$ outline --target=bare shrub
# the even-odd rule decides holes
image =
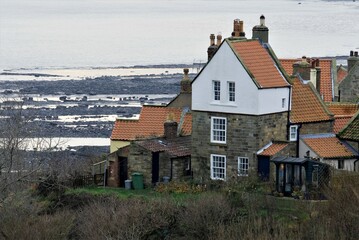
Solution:
[[[80,238],[85,239],[162,239],[170,234],[170,230],[176,222],[177,208],[172,202],[166,199],[157,200],[149,202],[138,199],[120,200],[115,198],[111,198],[106,201],[97,201],[83,208],[83,209],[79,214],[79,222],[77,231]]]
[[[359,175],[356,173],[350,173],[342,172],[332,177],[331,184],[331,188],[329,188],[325,191],[328,201],[321,204],[316,204],[312,209],[311,220],[302,225],[301,233],[305,239],[311,236],[317,236],[317,239],[356,239],[359,235]]]
[[[34,201],[30,196],[22,194],[18,194],[14,195],[11,195],[5,199],[0,209],[0,239],[67,239],[74,222],[74,214],[68,211],[64,211],[51,215],[44,214],[46,215],[39,214],[43,209],[44,206]]]
[[[234,212],[226,198],[226,197],[221,194],[217,193],[208,193],[203,195],[202,195],[197,199],[192,199],[188,200],[185,204],[184,209],[180,212],[178,222],[180,230],[179,232],[185,236],[189,239],[207,239],[214,234],[217,230],[218,226],[222,225],[226,225],[233,217]]]

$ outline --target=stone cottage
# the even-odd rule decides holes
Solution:
[[[235,19],[232,37],[225,39],[218,48],[207,64],[192,82],[192,116],[193,120],[192,145],[192,166],[194,178],[205,181],[211,179],[225,180],[242,176],[248,176],[253,171],[256,175],[257,167],[257,161],[256,152],[274,138],[283,141],[287,141],[287,130],[290,107],[291,86],[269,44],[261,39],[246,39],[243,30],[243,22]],[[264,25],[264,19],[261,19],[261,25]]]
[[[155,138],[133,141],[128,145],[120,148],[109,156],[109,172],[107,182],[109,186],[118,187],[125,187],[125,180],[130,179],[132,174],[137,172],[142,174],[144,182],[146,186],[151,186],[161,181],[165,178],[169,180],[177,180],[184,179],[192,175],[191,166],[191,136],[181,136],[177,134],[178,125],[177,122],[171,121],[166,121],[163,126],[164,130],[164,136]]]

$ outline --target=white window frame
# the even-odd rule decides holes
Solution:
[[[213,100],[216,101],[220,101],[221,97],[221,82],[217,80],[213,80],[212,84]],[[217,87],[216,85],[218,82],[218,89],[215,87]],[[218,99],[217,97],[218,95]]]
[[[292,141],[297,141],[297,137],[298,131],[297,132],[298,126],[296,125],[291,125],[289,129],[289,140]],[[292,137],[292,133],[293,133],[294,133],[294,137]],[[294,131],[292,132],[292,128]]]
[[[245,157],[238,157],[238,176],[248,176],[249,166],[249,158]]]
[[[236,92],[235,89],[235,82],[227,82],[228,94],[228,101],[231,102],[235,102],[235,97],[236,99],[235,92]],[[234,84],[233,85],[233,86],[230,85]]]
[[[227,130],[227,118],[223,117],[211,117],[211,142],[214,143],[219,143],[226,144]],[[224,120],[224,129],[215,128],[215,122],[218,120]],[[218,138],[222,138],[221,134],[222,132],[224,136],[224,140],[218,140]],[[218,125],[217,123],[216,126]]]
[[[211,179],[214,180],[225,180],[226,178],[226,156],[224,155],[211,154],[211,163],[210,167],[211,171]],[[221,176],[222,175],[224,176]]]

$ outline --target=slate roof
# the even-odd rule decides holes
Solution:
[[[315,134],[317,135],[302,135],[301,138],[308,147],[313,151],[321,158],[351,158],[356,156],[356,154],[347,146],[343,143],[336,137],[333,135]]]
[[[172,139],[160,138],[153,139],[135,142],[139,145],[148,150],[152,152],[166,152],[172,157],[181,157],[190,156],[191,154],[191,136],[187,136],[183,137],[177,137]]]
[[[358,111],[347,124],[338,134],[338,136],[342,139],[354,141],[359,142],[359,111]]]
[[[246,69],[249,74],[256,83],[258,88],[262,88],[285,87],[290,86],[283,75],[280,71],[277,64],[275,56],[271,55],[269,50],[262,46],[258,40],[242,40],[226,39],[229,45],[235,53]]]
[[[117,119],[115,123],[114,127],[112,131],[111,140],[130,140],[141,139],[151,137],[159,137],[163,136],[164,132],[164,123],[169,115],[172,114],[174,118],[173,120],[179,123],[181,115],[183,108],[173,108],[162,106],[148,106],[144,105],[142,108],[139,119],[137,120],[133,120]],[[186,113],[182,127],[181,131],[182,135],[190,135],[192,130],[192,117],[191,113]]]
[[[260,153],[257,155],[262,156],[272,156],[278,153],[286,147],[288,146],[288,143],[272,143],[271,145],[266,148]]]
[[[323,102],[314,87],[311,83],[304,84],[298,78],[294,78],[292,85],[292,106],[290,114],[290,121],[293,123],[304,123],[325,121],[332,120],[333,116],[332,115]]]
[[[323,100],[326,102],[330,102],[333,101],[333,89],[332,68],[332,59],[319,59],[319,66],[321,69],[320,91],[320,95],[323,96]],[[301,59],[279,59],[280,62],[284,69],[287,73],[288,75],[292,75],[293,71],[293,64],[299,61],[301,61]]]

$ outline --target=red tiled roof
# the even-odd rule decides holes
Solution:
[[[282,75],[277,67],[276,63],[272,57],[264,47],[260,44],[258,40],[228,40],[229,44],[252,76],[259,86],[260,88],[264,88],[281,87],[289,86],[289,84]]]
[[[358,104],[350,103],[337,103],[332,102],[334,103],[327,103],[327,106],[331,112],[335,115],[338,115],[343,116],[343,115],[352,117],[359,109],[359,105]]]
[[[352,116],[348,115],[350,116],[335,116],[333,129],[334,133],[339,133],[344,127],[345,126],[347,125],[350,120],[351,120]]]
[[[343,157],[348,158],[353,157],[356,155],[354,153],[347,148],[344,144],[340,142],[338,138],[334,137],[325,137],[321,138],[304,138],[303,140],[307,146],[313,150],[319,157],[324,158],[334,158]]]
[[[315,122],[332,120],[333,119],[330,113],[318,95],[316,91],[313,86],[309,83],[304,85],[298,78],[294,78],[292,86],[292,106],[290,114],[290,121],[293,123],[298,123]]]
[[[276,154],[282,150],[287,146],[288,146],[288,143],[274,143],[272,144],[262,152],[259,154],[257,155],[264,156],[272,156]]]
[[[139,119],[137,120],[126,120],[120,119],[116,120],[114,127],[112,131],[111,140],[132,140],[151,137],[158,137],[163,136],[164,132],[164,123],[169,115],[173,113],[173,120],[179,123],[182,111],[182,108],[174,108],[158,106],[148,106],[144,105],[142,108]],[[192,116],[189,112],[185,116],[181,131],[181,135],[190,135],[192,130]]]
[[[337,70],[337,82],[338,84],[346,77],[348,73],[346,69],[343,66],[339,66]]]
[[[320,94],[325,102],[329,102],[333,101],[333,96],[332,65],[332,60],[330,59],[319,59],[319,67],[321,68],[320,85]],[[293,71],[293,64],[299,61],[301,61],[301,59],[280,59],[281,64],[288,75],[292,75]]]

